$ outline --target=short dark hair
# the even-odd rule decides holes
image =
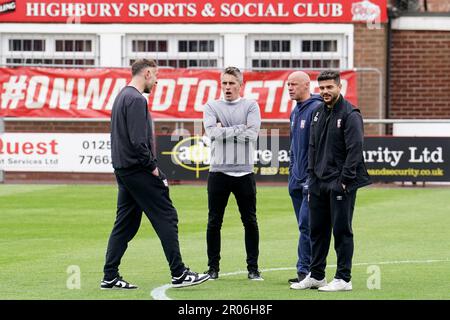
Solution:
[[[235,76],[239,81],[239,83],[242,83],[243,81],[243,76],[241,71],[236,67],[230,66],[226,68],[225,68],[222,74],[222,75],[229,74]]]
[[[336,84],[340,84],[340,73],[339,71],[331,70],[323,70],[319,75],[317,79],[318,82],[323,81],[330,80],[334,80]]]
[[[131,68],[132,72],[132,76],[134,76],[138,74],[144,69],[148,67],[155,68],[157,67],[155,60],[151,59],[138,59],[133,63]]]

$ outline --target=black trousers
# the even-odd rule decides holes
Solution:
[[[139,229],[143,210],[149,219],[161,242],[172,276],[180,276],[185,269],[181,256],[178,239],[178,218],[176,209],[173,207],[172,202],[169,196],[169,189],[164,184],[161,177],[153,176],[149,170],[141,169],[130,174],[116,174],[116,178],[118,185],[117,213],[115,222],[108,243],[106,254],[106,261],[104,267],[104,279],[109,280],[115,278],[118,274],[118,268],[122,258],[127,248],[129,241],[131,241]]]
[[[247,256],[247,268],[249,271],[258,270],[259,242],[259,232],[256,214],[256,183],[253,173],[240,177],[234,177],[218,172],[210,172],[208,176],[208,205],[209,211],[208,215],[207,238],[207,244],[208,266],[219,271],[220,254],[221,246],[221,230],[225,209],[227,205],[230,194],[233,193],[236,199],[245,232],[245,245]]]
[[[349,282],[351,278],[351,270],[354,247],[352,225],[352,221],[356,195],[356,190],[349,192],[343,192],[342,188],[338,188],[334,182],[330,184],[324,183],[320,184],[319,192],[310,192],[309,206],[310,208],[310,233],[311,239],[312,257],[310,269],[312,277],[321,281],[325,276],[326,260],[329,250],[332,232],[334,237],[334,244],[337,257],[337,268],[335,278]]]

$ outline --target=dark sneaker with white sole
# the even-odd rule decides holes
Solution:
[[[137,289],[139,288],[135,285],[131,284],[123,279],[121,276],[119,276],[110,281],[102,280],[101,283],[100,287],[102,290],[117,289],[123,289],[127,290],[132,289]]]
[[[264,280],[261,275],[260,271],[256,270],[252,270],[248,272],[248,279],[255,281],[264,281]]]
[[[300,282],[298,278],[292,278],[288,280],[288,283],[291,284]]]
[[[219,272],[217,270],[213,268],[209,268],[208,270],[203,273],[210,275],[208,276],[210,276],[210,280],[214,280],[218,279],[219,275]]]
[[[210,275],[208,274],[199,274],[195,272],[191,271],[187,268],[180,277],[172,277],[172,287],[177,288],[192,286],[200,284],[210,279]]]
[[[298,277],[296,278],[289,279],[288,282],[290,284],[296,283],[300,282],[306,278],[307,274],[302,273],[298,273]]]

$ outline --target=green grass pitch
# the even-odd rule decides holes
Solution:
[[[296,251],[298,232],[292,206],[286,187],[271,187],[259,186],[258,191],[258,217],[260,232],[260,265],[265,282],[247,281],[245,270],[244,234],[234,198],[230,198],[222,231],[222,255],[220,280],[210,281],[200,286],[162,291],[168,298],[177,300],[202,299],[239,300],[376,299],[450,299],[450,188],[364,188],[358,192],[353,224],[355,243],[352,292],[320,293],[315,290],[302,291],[290,290],[287,280],[295,275]],[[107,241],[114,221],[117,191],[115,185],[0,185],[0,299],[152,299],[151,291],[170,282],[169,270],[159,240],[144,215],[139,233],[130,243],[122,262],[120,271],[123,277],[141,288],[135,291],[103,291],[99,289]],[[207,200],[205,186],[171,186],[171,196],[179,216],[180,244],[184,262],[195,271],[202,272],[207,269],[205,234],[207,221]],[[332,243],[328,258],[327,279],[332,280],[335,270],[335,254]]]

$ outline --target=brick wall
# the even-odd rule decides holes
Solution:
[[[278,134],[284,136],[288,136],[290,131],[289,122],[264,122],[260,125],[262,130],[267,130],[268,134],[277,132],[272,130],[278,130]],[[196,133],[198,129],[194,128],[194,124],[192,123],[184,123],[183,126],[184,129],[188,130],[191,134],[195,132]],[[197,123],[197,125],[200,125],[201,133],[202,135],[204,132],[202,123]],[[165,124],[162,125],[165,126]],[[162,131],[157,131],[160,132]]]
[[[450,0],[420,0],[417,2],[417,6],[416,10],[422,12],[426,11],[425,10],[425,1],[427,4],[427,11],[429,12],[433,12],[438,13],[436,12],[446,13],[450,12]],[[396,4],[399,1],[393,0],[389,0],[388,2],[391,6]]]
[[[115,183],[115,178],[113,174],[107,173],[72,173],[50,172],[5,172],[4,178],[5,182],[10,183],[23,183],[23,182],[44,184],[47,183],[61,183],[65,184],[92,183],[98,184],[103,183]]]
[[[381,80],[376,71],[358,71],[358,106],[361,110],[362,114],[365,119],[376,119],[380,118],[380,107],[381,109],[381,117],[385,118],[385,102],[386,56],[387,32],[387,26],[383,23],[380,29],[369,29],[366,24],[355,24],[354,41],[354,64],[355,68],[373,68],[378,70],[383,75]],[[365,125],[365,134],[372,135],[383,134],[379,125]],[[381,102],[380,99],[380,89],[381,91]]]
[[[450,118],[450,92],[449,88],[450,74],[450,32],[438,31],[406,31],[394,30],[392,40],[391,69],[391,102],[390,117],[395,118],[427,118],[431,119]]]
[[[428,12],[450,12],[450,0],[427,0],[427,6]],[[422,9],[423,7],[423,0],[422,1]]]
[[[95,121],[97,122],[83,122],[77,121],[69,122],[47,121],[5,121],[5,132],[27,132],[44,133],[48,132],[61,133],[109,133],[109,122]]]

